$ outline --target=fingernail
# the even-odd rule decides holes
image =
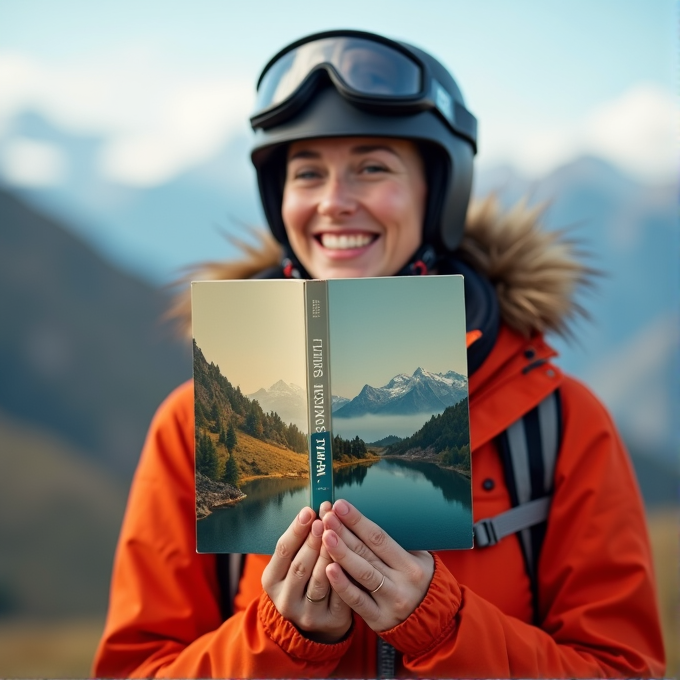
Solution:
[[[344,500],[339,500],[334,504],[333,509],[335,513],[341,516],[344,516],[348,514],[350,509],[348,504]]]
[[[312,525],[311,531],[314,536],[318,537],[322,536],[324,529],[323,524],[322,522],[317,520]]]
[[[307,525],[312,518],[312,514],[310,508],[303,508],[299,514],[298,518],[301,525]]]
[[[335,533],[331,532],[327,532],[324,537],[324,541],[326,545],[332,548],[336,547],[338,544],[338,538]]]

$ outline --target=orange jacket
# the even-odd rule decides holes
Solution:
[[[560,385],[564,434],[555,476],[555,491],[539,568],[540,627],[534,627],[530,587],[517,537],[508,537],[491,548],[437,553],[435,573],[426,598],[406,621],[381,635],[398,650],[398,675],[434,677],[544,677],[663,676],[664,658],[649,549],[642,505],[628,458],[606,410],[582,384],[565,377],[547,360],[555,354],[539,336],[527,341],[503,327],[493,351],[470,380],[474,520],[495,515],[511,507],[502,466],[492,439]],[[248,556],[235,603],[235,616],[221,621],[215,556],[196,554],[193,476],[193,403],[191,383],[186,383],[167,399],[154,419],[133,484],[115,561],[108,620],[92,671],[98,676],[221,677],[376,677],[376,635],[356,616],[352,634],[339,644],[326,645],[307,640],[279,614],[259,584],[268,556]]]

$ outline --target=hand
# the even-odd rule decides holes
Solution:
[[[262,574],[262,586],[281,615],[292,623],[307,637],[318,642],[330,643],[339,641],[348,631],[352,622],[352,611],[331,588],[325,570],[331,561],[322,544],[323,524],[309,507],[304,507],[277,542],[275,553]],[[321,516],[330,511],[330,503],[322,505]]]
[[[323,545],[334,562],[326,567],[326,573],[334,592],[361,617],[376,632],[385,631],[401,623],[415,610],[425,597],[434,572],[434,558],[426,551],[408,552],[402,548],[383,530],[365,517],[347,501],[337,500],[333,506],[332,512],[325,513],[323,520]]]

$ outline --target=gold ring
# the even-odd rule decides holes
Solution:
[[[381,589],[384,584],[385,580],[385,575],[382,575],[382,579],[379,585],[374,589],[369,592],[372,594],[374,594]]]
[[[311,598],[307,592],[305,592],[305,596],[308,601],[312,603],[319,603],[325,600],[328,595],[330,591],[330,587],[329,589],[324,595],[322,598],[316,599]]]

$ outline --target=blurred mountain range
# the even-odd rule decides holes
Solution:
[[[579,319],[573,326],[574,337],[570,340],[550,338],[560,353],[560,363],[568,371],[584,380],[605,402],[612,412],[630,445],[646,455],[657,455],[677,467],[680,447],[680,360],[680,232],[677,227],[677,190],[676,186],[647,186],[635,182],[612,166],[596,158],[584,157],[555,171],[539,181],[527,181],[508,168],[499,168],[478,177],[476,195],[496,192],[507,207],[525,197],[530,203],[545,206],[544,221],[548,229],[565,229],[583,253],[586,263],[599,271],[592,289],[582,292],[577,301],[589,315],[589,320]]]
[[[644,186],[598,158],[583,157],[538,179],[526,179],[510,167],[482,168],[475,178],[474,192],[478,198],[494,191],[506,207],[524,198],[531,204],[545,204],[544,221],[548,229],[566,229],[585,254],[586,263],[601,272],[593,287],[578,299],[592,320],[573,323],[574,338],[569,342],[553,337],[563,368],[586,381],[607,403],[630,441],[644,451],[676,464],[680,438],[678,422],[680,370],[677,348],[680,344],[680,232],[677,228],[676,186]],[[238,257],[238,249],[224,237],[224,232],[248,241],[250,231],[245,225],[263,225],[253,172],[248,157],[249,138],[237,135],[210,159],[162,185],[145,188],[116,185],[107,179],[101,167],[102,138],[81,136],[60,128],[37,113],[28,111],[15,118],[0,136],[0,151],[21,139],[49,148],[60,161],[61,173],[50,185],[13,187],[28,203],[61,220],[65,228],[80,237],[115,266],[157,286],[172,281],[183,267],[200,261]]]
[[[244,232],[243,224],[263,225],[264,221],[256,199],[254,173],[249,163],[248,139],[238,137],[224,147],[210,162],[192,169],[161,185],[145,188],[116,184],[107,179],[100,166],[103,138],[78,135],[59,128],[38,113],[27,112],[16,117],[0,137],[0,156],[18,142],[28,141],[50,151],[61,171],[54,182],[33,186],[29,183],[21,188],[5,182],[6,188],[16,191],[33,205],[60,219],[69,230],[78,235],[119,268],[155,285],[172,283],[180,269],[188,264],[213,258],[233,256],[237,253],[224,237],[224,233]]]
[[[61,615],[99,613],[105,606],[109,568],[127,489],[152,412],[171,389],[191,375],[190,349],[161,319],[170,297],[159,285],[172,279],[178,268],[194,261],[236,256],[235,251],[213,225],[227,225],[230,214],[242,221],[261,223],[248,164],[232,164],[230,158],[247,158],[247,140],[235,139],[210,162],[161,186],[145,190],[110,185],[96,168],[99,140],[67,134],[33,113],[15,121],[13,133],[54,145],[67,158],[65,176],[55,185],[0,191],[0,503],[0,614]],[[679,241],[675,187],[642,186],[595,158],[584,158],[533,182],[504,167],[486,171],[477,176],[475,191],[478,197],[494,190],[506,206],[526,196],[531,203],[549,201],[544,217],[548,228],[568,228],[588,253],[588,264],[604,272],[595,289],[580,298],[593,320],[574,324],[575,340],[570,344],[554,337],[564,367],[591,385],[613,411],[629,445],[647,504],[666,504],[678,499],[678,323]]]
[[[116,269],[55,221],[37,213],[9,193],[0,192],[0,388],[0,616],[57,617],[100,614],[105,610],[114,548],[130,481],[152,413],[171,389],[192,375],[188,343],[178,340],[160,320],[169,303],[167,294]]]

